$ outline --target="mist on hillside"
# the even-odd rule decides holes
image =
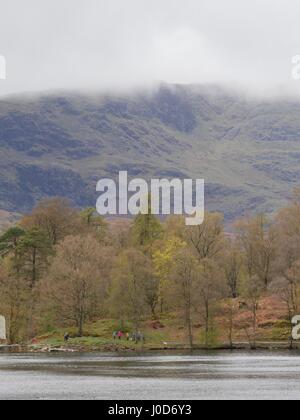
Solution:
[[[300,91],[300,82],[292,79],[292,58],[300,53],[299,39],[300,31],[298,20],[300,5],[297,0],[290,0],[288,6],[284,0],[256,0],[246,3],[239,0],[228,0],[224,2],[216,0],[188,0],[184,2],[177,0],[129,0],[125,2],[121,0],[61,0],[58,7],[49,0],[29,0],[25,3],[14,0],[1,5],[0,30],[0,54],[6,57],[7,65],[7,81],[0,81],[0,95],[29,92],[42,92],[62,89],[88,91],[126,91],[134,89],[149,89],[160,82],[183,84],[213,84],[259,96],[298,95]]]

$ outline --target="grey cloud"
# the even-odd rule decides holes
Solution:
[[[18,92],[64,89],[125,89],[142,86],[150,86],[158,81],[174,83],[202,83],[224,84],[258,94],[273,93],[300,93],[300,83],[291,79],[291,57],[300,53],[300,27],[298,23],[300,4],[299,0],[169,0],[4,0],[0,0],[0,53],[7,58],[7,81],[0,81],[0,95]]]

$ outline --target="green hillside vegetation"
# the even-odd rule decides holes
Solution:
[[[42,199],[57,196],[69,198],[79,207],[94,206],[97,198],[95,189],[97,181],[104,177],[116,178],[120,170],[128,170],[132,177],[205,178],[208,211],[222,211],[228,223],[250,212],[272,214],[286,203],[290,192],[299,182],[300,138],[300,103],[292,100],[250,100],[216,88],[189,86],[176,86],[162,85],[152,92],[141,92],[130,95],[96,95],[91,97],[73,94],[64,94],[40,97],[7,98],[0,101],[0,209],[14,213],[27,213]]]

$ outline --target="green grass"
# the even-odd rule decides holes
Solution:
[[[163,342],[167,341],[171,341],[173,327],[167,326],[163,329],[155,330],[145,324],[141,329],[145,335],[146,341],[145,345],[141,343],[137,344],[124,338],[121,340],[114,340],[112,337],[113,332],[121,329],[122,331],[131,333],[134,330],[132,325],[129,321],[122,325],[120,322],[113,320],[108,319],[104,320],[100,320],[90,324],[85,327],[83,337],[77,337],[77,332],[75,328],[67,328],[55,330],[41,336],[37,337],[37,346],[46,346],[57,347],[65,345],[64,340],[64,335],[67,330],[71,336],[68,346],[92,348],[97,348],[101,349],[113,346],[117,348],[119,347],[131,349],[138,349],[142,347],[152,348],[163,347]],[[168,324],[172,324],[175,322],[171,320]]]
[[[83,351],[98,351],[153,349],[164,349],[168,343],[168,347],[177,348],[184,347],[187,343],[185,330],[182,323],[176,314],[163,314],[160,319],[163,328],[158,329],[154,329],[150,320],[144,322],[140,329],[144,334],[146,339],[145,343],[135,343],[124,338],[121,340],[114,340],[112,336],[114,331],[121,330],[125,332],[133,332],[134,328],[132,322],[127,322],[123,324],[116,320],[110,319],[102,319],[85,325],[83,337],[78,337],[76,328],[62,328],[51,331],[43,335],[38,337],[34,345],[38,349],[45,347],[56,347],[65,346],[64,339],[64,334],[68,331],[71,338],[68,343],[68,347],[79,349]],[[284,320],[279,320],[267,328],[261,329],[258,333],[258,341],[288,341],[290,333],[290,327],[288,322]],[[209,344],[212,348],[228,343],[227,331],[220,319],[213,327],[209,339]],[[194,336],[194,345],[203,346],[205,341],[203,327],[194,328],[193,334]],[[244,334],[241,335],[241,330],[235,330],[234,333],[236,343],[245,341]]]

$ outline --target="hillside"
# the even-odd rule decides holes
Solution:
[[[31,209],[37,201],[46,196],[67,196],[80,206],[94,205],[97,197],[95,190],[96,182],[102,177],[115,177],[120,170],[128,170],[133,177],[182,177],[205,178],[207,208],[224,212],[228,222],[250,211],[272,212],[284,204],[293,187],[300,183],[300,102],[282,100],[258,102],[250,101],[218,89],[199,87],[163,86],[152,93],[117,96],[85,96],[73,94],[63,94],[39,97],[5,98],[0,101],[0,209],[7,212],[24,213]]]
[[[142,324],[142,329],[145,334],[146,342],[137,344],[126,341],[126,337],[121,342],[112,340],[112,332],[121,329],[119,320],[105,319],[98,320],[87,325],[84,332],[84,337],[78,338],[75,328],[69,328],[71,338],[68,348],[80,351],[116,351],[150,349],[182,348],[187,347],[186,332],[182,320],[178,321],[178,314],[164,314],[160,316],[160,321],[145,320]],[[258,309],[257,344],[258,348],[287,348],[290,344],[289,340],[291,331],[285,305],[275,296],[270,295],[262,298]],[[243,306],[235,313],[233,327],[233,342],[236,348],[249,348],[249,338],[246,333],[252,321],[252,314],[248,306]],[[214,320],[214,332],[210,346],[225,348],[229,345],[229,325],[228,312],[220,305]],[[36,338],[32,342],[32,350],[45,351],[65,345],[63,338],[65,329],[58,329]],[[195,348],[204,346],[204,322],[195,317],[193,326],[194,344]],[[122,328],[130,333],[134,328],[131,322],[127,322]],[[294,343],[295,348],[299,346]]]

